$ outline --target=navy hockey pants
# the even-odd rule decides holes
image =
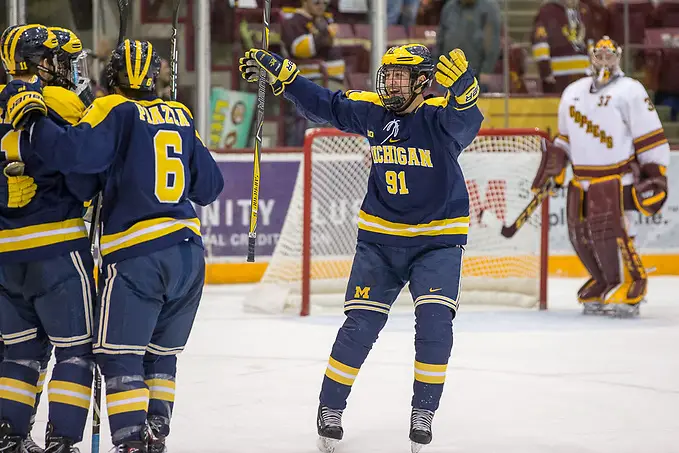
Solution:
[[[412,406],[434,411],[438,408],[453,342],[452,322],[456,312],[459,294],[463,249],[458,246],[433,245],[402,248],[358,241],[357,247],[348,284],[344,307],[346,320],[338,332],[324,377],[320,397],[320,404],[335,409],[344,409],[352,386],[362,365],[386,322],[391,306],[407,282],[415,305],[415,348],[414,381]]]
[[[99,284],[101,289],[98,309],[95,313],[96,321],[94,351],[97,362],[106,381],[107,411],[114,445],[140,439],[147,419],[153,420],[163,436],[168,435],[175,394],[176,356],[185,346],[192,328],[202,293],[205,273],[204,250],[192,241],[184,241],[168,248],[111,264],[105,264]]]
[[[0,418],[11,423],[14,434],[25,436],[28,432],[34,410],[45,376],[45,368],[51,352],[51,343],[55,348],[56,362],[49,385],[49,419],[55,436],[70,438],[77,442],[81,440],[89,409],[93,368],[92,345],[94,285],[92,257],[88,251],[69,253],[47,260],[4,265],[0,266],[0,328],[5,344],[5,356],[0,368]]]

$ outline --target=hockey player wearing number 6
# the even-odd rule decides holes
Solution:
[[[463,247],[466,243],[469,224],[469,199],[458,157],[478,133],[483,117],[476,105],[480,87],[462,51],[458,49],[440,57],[437,65],[424,45],[410,44],[389,49],[384,55],[376,80],[377,92],[350,91],[334,93],[311,82],[300,75],[294,63],[259,49],[250,49],[240,61],[240,70],[247,81],[255,82],[260,68],[266,69],[274,94],[283,94],[313,121],[328,121],[340,130],[366,136],[370,144],[372,161],[367,190],[358,218],[358,242],[346,293],[344,308],[346,319],[337,336],[323,380],[317,417],[319,449],[331,453],[343,435],[341,419],[350,392],[360,368],[386,322],[392,304],[407,282],[414,301],[416,319],[414,381],[410,430],[413,451],[417,451],[432,439],[431,424],[440,400],[453,341],[452,322],[458,306]],[[447,91],[445,97],[424,98],[423,93],[435,78]]]
[[[533,184],[533,189],[538,190],[552,179],[559,185],[563,183],[566,164],[571,161],[574,178],[568,185],[567,200],[567,222],[570,239],[576,253],[591,277],[578,292],[578,301],[584,305],[584,313],[609,313],[624,317],[637,315],[647,289],[647,276],[634,244],[633,220],[640,212],[647,217],[659,212],[667,198],[667,181],[666,170],[669,163],[669,146],[657,113],[644,87],[637,81],[624,75],[619,66],[622,49],[605,35],[589,52],[593,76],[580,79],[567,87],[561,98],[558,113],[558,132],[553,145],[548,146]]]
[[[100,242],[103,270],[100,280],[100,299],[95,313],[94,354],[106,382],[107,410],[113,443],[118,453],[165,453],[165,440],[169,432],[174,400],[177,354],[183,350],[190,333],[202,293],[204,278],[204,256],[199,221],[191,202],[206,205],[214,201],[224,186],[221,172],[196,132],[191,113],[182,103],[159,100],[154,93],[161,61],[149,41],[124,40],[113,52],[106,69],[108,81],[117,93],[96,99],[76,126],[61,128],[41,113],[42,94],[35,84],[13,81],[2,92],[8,103],[2,106],[13,123],[24,122],[31,132],[30,141],[24,152],[26,156],[39,158],[47,166],[63,173],[97,175],[103,183],[101,215],[103,230]]]

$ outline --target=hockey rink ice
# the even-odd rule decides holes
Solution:
[[[679,453],[679,277],[651,277],[648,298],[638,319],[616,319],[582,316],[580,307],[573,301],[582,279],[550,279],[549,311],[465,306],[464,291],[455,325],[455,342],[442,403],[433,423],[434,441],[421,453]],[[249,286],[208,286],[187,350],[180,355],[175,414],[168,446],[170,453],[316,453],[315,421],[320,385],[334,336],[344,318],[340,312],[313,315],[307,318],[245,314],[240,306]],[[412,310],[396,309],[356,380],[344,418],[345,437],[335,453],[410,453],[408,435],[414,354]],[[41,442],[47,414],[47,401],[42,402],[34,435]],[[107,421],[103,419],[101,453],[111,450]],[[90,452],[90,424],[80,451]]]

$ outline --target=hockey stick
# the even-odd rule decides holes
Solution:
[[[100,449],[101,402],[102,400],[102,377],[99,368],[95,365],[94,377],[92,427],[91,453],[99,453]],[[94,214],[89,235],[92,253],[94,254],[95,245],[97,238],[101,233],[100,219],[102,206],[103,190],[95,197]],[[120,45],[123,41],[127,27],[129,4],[129,0],[118,0],[119,20],[119,30],[117,44]],[[100,259],[96,260],[95,272],[100,276],[99,267]]]
[[[502,236],[509,238],[513,237],[538,208],[554,188],[554,182],[550,179],[534,196],[526,207],[517,218],[510,226],[503,226],[501,232]]]
[[[261,159],[262,137],[264,117],[265,98],[267,82],[267,76],[265,71],[260,70],[259,77],[257,99],[257,126],[255,138],[254,157],[250,223],[248,237],[248,249],[247,262],[255,262],[256,229],[257,225],[259,195],[260,185],[260,169]],[[270,20],[271,0],[265,0],[263,11],[263,23],[262,46],[262,50],[268,50],[269,44],[269,34]]]
[[[171,61],[170,59],[171,83],[170,88],[171,92],[170,97],[172,101],[177,101],[178,69],[178,58],[177,35],[179,15],[179,7],[182,0],[175,0],[172,23],[171,46]]]

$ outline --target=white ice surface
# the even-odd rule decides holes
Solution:
[[[653,277],[650,282],[648,302],[642,306],[640,319],[625,320],[582,316],[573,297],[582,280],[550,279],[550,310],[543,312],[521,309],[472,307],[463,303],[455,321],[455,342],[441,407],[434,418],[434,441],[421,453],[679,453],[679,278]],[[249,288],[245,286],[208,287],[187,350],[180,356],[175,414],[169,443],[170,453],[315,453],[315,420],[318,394],[330,348],[343,318],[342,313],[317,315],[306,318],[244,314],[240,306]],[[345,438],[335,453],[409,453],[408,429],[414,358],[412,313],[396,311],[391,318],[358,377],[344,416]],[[35,432],[37,439],[42,439],[48,404],[42,403]],[[111,449],[107,421],[103,419],[101,452]],[[89,424],[80,451],[89,453]]]

